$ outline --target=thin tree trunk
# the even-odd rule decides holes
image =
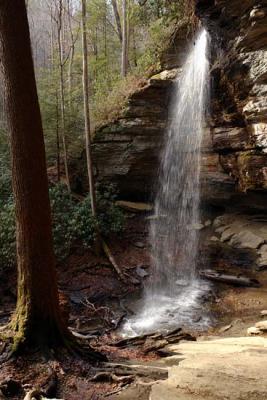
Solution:
[[[68,74],[68,94],[69,108],[70,116],[72,113],[72,72],[74,56],[75,49],[74,36],[73,37],[72,23],[71,19],[72,17],[71,13],[70,0],[68,0],[68,20],[70,36],[71,43],[70,44],[70,53],[69,57]]]
[[[90,193],[91,205],[92,214],[96,221],[96,234],[97,236],[95,246],[96,244],[96,252],[99,253],[102,247],[105,253],[113,266],[115,270],[119,275],[121,279],[123,279],[123,275],[112,254],[109,248],[101,236],[98,224],[97,217],[97,213],[96,196],[93,169],[91,146],[90,118],[89,105],[89,96],[88,73],[88,53],[87,46],[86,23],[86,0],[82,0],[82,35],[83,57],[83,81],[84,103],[85,132],[86,155],[88,176]]]
[[[127,42],[128,44],[127,35],[127,0],[123,0],[122,2],[123,18],[123,27],[122,46],[122,56],[121,71],[122,77],[126,77],[127,73],[128,61],[128,49]]]
[[[83,57],[83,83],[84,105],[85,134],[86,153],[87,165],[91,203],[92,214],[95,218],[97,217],[95,187],[94,182],[93,169],[91,149],[91,138],[90,125],[89,102],[89,96],[88,73],[88,51],[87,46],[86,23],[86,0],[82,0],[82,35]]]
[[[58,91],[57,87],[55,91],[56,103],[56,158],[57,178],[57,182],[60,182],[61,173],[60,172],[60,147],[59,126],[59,112],[58,95]],[[54,37],[52,11],[52,7],[50,11],[51,13],[51,33],[50,31],[51,39],[51,75],[53,79],[53,77],[55,69],[54,50]],[[52,80],[51,84],[52,86],[53,82]]]
[[[12,167],[12,175],[16,214],[18,281],[17,305],[14,320],[15,335],[14,340],[14,349],[25,343],[29,344],[54,345],[64,342],[64,337],[69,334],[60,314],[53,247],[50,206],[49,201],[44,142],[40,111],[38,101],[30,43],[29,29],[27,19],[25,1],[19,0],[1,0],[0,7],[0,57],[4,70],[6,90],[6,101],[11,139]]]
[[[60,154],[60,145],[59,126],[59,111],[58,96],[58,92],[56,89],[56,157],[57,175],[57,182],[59,183],[61,178],[61,174],[60,161],[61,163]]]
[[[117,1],[116,0],[112,0],[112,5],[116,22],[118,36],[121,43],[121,45],[123,40],[122,31],[121,22],[119,14],[117,5]]]
[[[61,131],[62,137],[63,153],[64,165],[66,180],[66,184],[69,192],[71,192],[68,164],[68,159],[66,139],[65,118],[65,106],[64,83],[64,73],[63,54],[63,50],[62,41],[63,37],[62,22],[62,0],[59,0],[59,6],[58,25],[57,29],[58,33],[58,41],[59,57],[60,79],[60,92],[61,114]]]
[[[134,66],[137,67],[137,54],[136,43],[135,30],[134,25],[132,30],[133,46],[133,56]]]

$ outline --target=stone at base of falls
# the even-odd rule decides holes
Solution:
[[[262,269],[267,268],[267,245],[265,244],[261,246],[258,251],[259,259],[257,261],[257,265],[258,269]]]
[[[264,366],[266,362],[267,338],[261,337],[237,337],[218,339],[209,337],[205,340],[199,340],[196,342],[186,342],[176,345],[168,346],[168,350],[176,353],[172,357],[168,357],[161,360],[161,366],[167,365],[169,369],[169,375],[167,380],[155,383],[152,387],[149,400],[218,400],[229,399],[233,400],[248,399],[253,400],[266,398],[267,388],[266,372]]]
[[[247,261],[247,266],[250,266],[260,270],[267,268],[267,223],[266,215],[258,212],[254,214],[249,213],[245,214],[237,213],[226,213],[215,218],[213,223],[211,235],[209,239],[210,243],[215,239],[210,240],[214,235],[218,236],[222,247],[226,251],[232,248],[233,251],[239,250],[240,254],[244,251],[251,255]]]
[[[265,321],[260,321],[255,324],[255,327],[262,331],[267,331],[267,320],[263,320]]]
[[[267,310],[262,310],[260,313],[261,316],[263,317],[267,316]]]
[[[134,242],[133,245],[138,248],[142,249],[146,246],[145,245],[143,242],[137,241],[139,242]]]
[[[191,226],[193,228],[191,229],[197,230],[201,230],[206,227],[205,226],[205,225],[200,223],[196,223]]]
[[[219,240],[219,238],[215,236],[212,236],[210,239],[211,242],[218,242]]]
[[[153,210],[153,206],[152,205],[147,203],[137,202],[124,201],[120,200],[121,201],[116,201],[116,205],[125,210],[128,211],[136,213],[143,212],[149,212]]]
[[[221,241],[224,242],[228,241],[234,234],[234,231],[230,228],[232,227],[227,227],[229,228],[225,228],[222,233],[221,237]],[[219,228],[215,231],[220,234],[219,229]]]
[[[260,335],[262,332],[259,328],[253,327],[249,327],[247,330],[247,335],[252,336],[256,335]]]
[[[244,248],[257,249],[260,245],[264,243],[264,239],[253,233],[249,231],[242,231],[238,234],[236,234],[231,237],[229,244],[234,247],[239,248]]]
[[[149,274],[146,270],[139,266],[136,268],[136,272],[139,277],[143,278],[149,275]]]

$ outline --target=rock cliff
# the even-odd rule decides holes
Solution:
[[[250,198],[248,194],[254,192],[254,199],[259,191],[263,197],[267,186],[267,82],[267,2],[250,0],[214,1],[201,0],[196,2],[196,12],[209,32],[211,39],[211,82],[212,86],[211,95],[211,137],[214,153],[218,155],[220,164],[223,169],[234,182],[236,191],[247,193],[245,197]]]
[[[206,131],[203,142],[202,151],[202,200],[208,203],[225,206],[235,204],[266,209],[267,169],[267,1],[239,0],[197,0],[196,5],[196,13],[210,34],[211,42],[211,105],[209,127]],[[117,183],[122,199],[146,199],[151,196],[158,167],[159,157],[168,120],[168,106],[171,96],[172,81],[176,76],[179,80],[179,73],[191,40],[187,27],[183,26],[178,31],[162,60],[164,71],[152,77],[145,85],[130,96],[127,106],[120,118],[98,130],[95,137],[93,149],[97,180]]]

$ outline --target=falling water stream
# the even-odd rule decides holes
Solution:
[[[200,221],[199,205],[200,201],[200,167],[201,145],[208,99],[208,91],[209,83],[207,50],[208,52],[208,33],[202,29],[191,49],[183,67],[183,71],[176,83],[170,111],[170,121],[162,154],[155,204],[155,214],[150,223],[150,236],[152,263],[153,268],[152,279],[146,284],[144,297],[141,302],[139,313],[124,324],[123,335],[133,335],[155,330],[167,329],[181,325],[208,324],[207,318],[202,312],[200,299],[207,288],[203,282],[198,280],[196,272],[198,257],[198,240],[199,232],[197,228]]]

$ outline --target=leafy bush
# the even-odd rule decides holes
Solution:
[[[117,197],[117,193],[115,185],[109,184],[111,185],[103,185],[98,186],[97,191],[98,216],[98,221],[101,233],[106,237],[112,233],[117,233],[117,234],[123,230],[125,219],[124,215],[121,209],[115,205],[115,201]]]
[[[9,201],[12,192],[11,185],[10,157],[8,142],[6,131],[0,127],[0,183],[0,207]]]
[[[53,232],[54,245],[56,256],[59,258],[63,258],[65,254],[69,251],[71,244],[74,239],[74,233],[71,228],[74,211],[76,204],[72,197],[66,189],[65,185],[59,184],[50,189],[50,198],[52,214]]]
[[[0,177],[0,207],[1,207],[7,203],[11,199],[12,195],[11,179],[9,174],[1,174]]]
[[[98,220],[97,218],[98,228],[103,236],[108,236],[112,233],[118,233],[123,230],[124,222],[124,214],[114,203],[117,195],[115,187],[113,185],[103,186],[102,185],[97,188],[97,204]],[[91,211],[91,204],[89,195],[85,200],[79,203],[76,208],[73,216],[71,229],[75,236],[75,239],[82,241],[83,245],[87,247],[91,245],[95,237],[96,229],[96,222],[93,217]]]
[[[1,207],[0,214],[0,267],[5,266],[7,267],[13,265],[15,261],[16,250],[15,233],[15,216],[14,205],[12,201],[11,201]]]
[[[94,123],[97,128],[108,123],[113,121],[120,116],[121,116],[124,110],[127,105],[127,101],[132,93],[141,88],[146,84],[146,80],[137,75],[133,74],[129,74],[126,78],[121,78],[115,81],[113,88],[108,92],[103,92],[100,90],[96,92],[93,98],[92,111]]]
[[[92,216],[89,196],[81,201],[77,201],[74,197],[69,194],[64,185],[60,184],[50,189],[50,197],[52,213],[54,246],[56,255],[58,259],[62,259],[68,255],[72,245],[76,242],[81,242],[85,247],[89,247],[93,242],[95,236],[96,226],[96,222]],[[113,185],[108,187],[99,186],[97,193],[98,215],[98,224],[100,231],[104,236],[108,236],[112,233],[118,233],[123,229],[124,221],[124,217],[123,213],[114,203],[116,196],[116,191]],[[0,216],[0,266],[9,266],[14,264],[16,255],[15,226],[15,220],[14,205],[11,198],[1,207]]]

